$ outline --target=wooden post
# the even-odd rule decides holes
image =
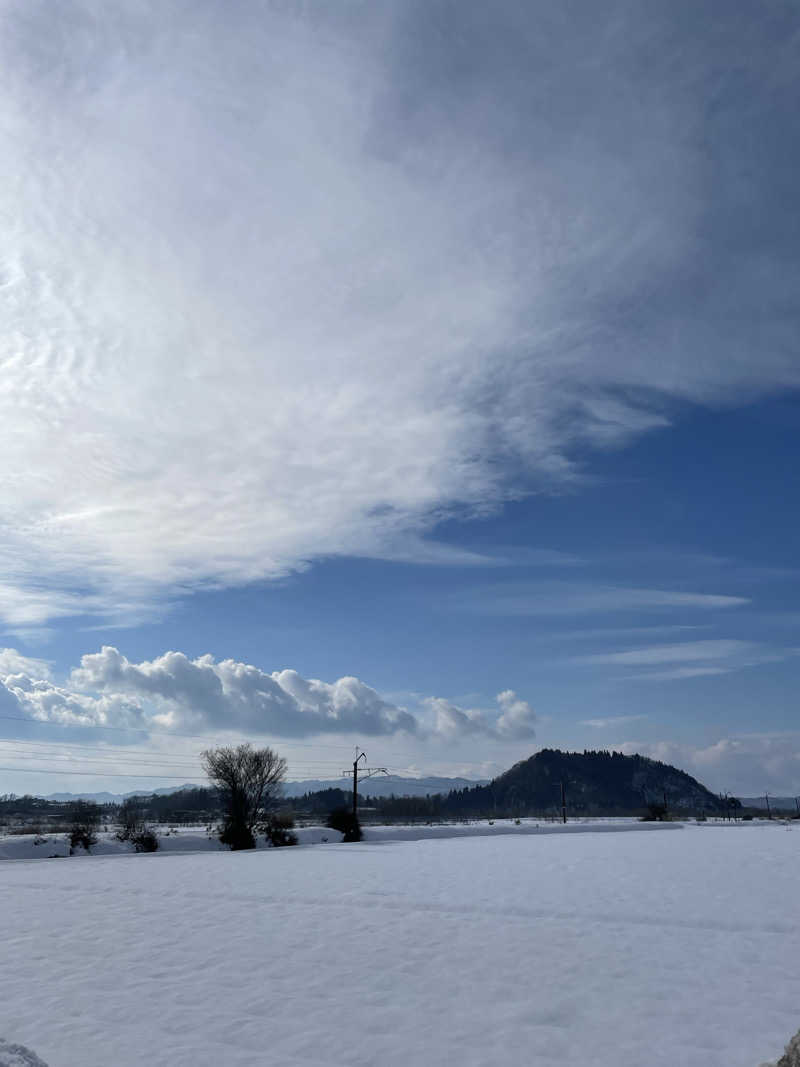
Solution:
[[[769,802],[769,794],[766,792],[765,797],[767,812],[767,818],[771,820],[772,816],[771,814],[771,810]]]
[[[566,824],[567,820],[566,808],[565,789],[565,784],[563,780],[561,780],[561,796],[562,818],[563,823]]]

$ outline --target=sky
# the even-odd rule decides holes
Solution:
[[[538,3],[185,0],[0,0],[0,316],[0,793],[143,789],[201,780],[201,749],[247,739],[285,754],[291,778],[336,778],[362,745],[370,764],[408,775],[492,776],[543,747],[635,751],[679,765],[718,792],[800,794],[800,584],[796,461],[800,423],[800,215],[797,191],[800,15],[796,4],[681,0]]]

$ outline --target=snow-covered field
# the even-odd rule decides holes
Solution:
[[[277,1067],[481,1067],[510,1063],[579,1067],[752,1067],[778,1056],[800,1023],[800,830],[777,826],[702,826],[667,831],[526,833],[403,840],[373,831],[371,842],[234,853],[212,851],[0,863],[0,1037],[30,1047],[52,1067],[254,1067],[267,1064]]]

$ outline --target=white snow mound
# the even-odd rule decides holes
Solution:
[[[32,1051],[24,1046],[17,1044],[11,1044],[0,1038],[0,1067],[47,1067],[47,1064]]]

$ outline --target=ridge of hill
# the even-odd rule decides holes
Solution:
[[[446,799],[443,809],[449,813],[500,810],[524,813],[541,812],[560,809],[562,781],[569,811],[574,814],[609,814],[638,812],[653,804],[665,804],[670,809],[708,813],[720,813],[726,810],[726,801],[713,793],[685,771],[644,756],[605,751],[566,752],[555,749],[545,749],[518,763],[486,785],[451,792]]]

